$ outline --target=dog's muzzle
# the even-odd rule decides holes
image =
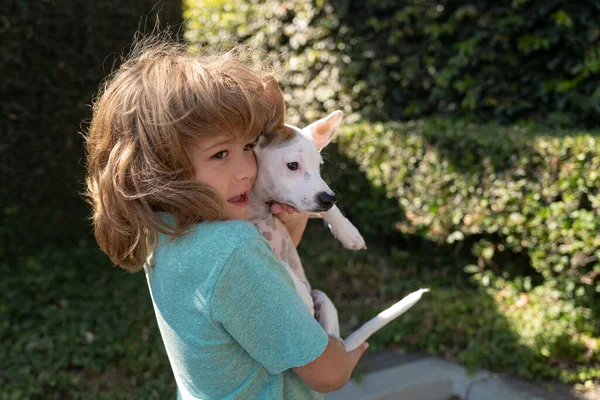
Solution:
[[[330,194],[326,192],[318,192],[315,197],[315,201],[319,206],[323,208],[321,211],[326,211],[332,208],[333,206],[336,202],[336,198],[334,194]]]

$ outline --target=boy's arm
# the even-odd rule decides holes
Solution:
[[[272,374],[279,374],[292,368],[302,381],[313,390],[324,392],[336,390],[347,382],[358,360],[366,348],[366,344],[349,353],[345,351],[344,345],[337,340],[329,337],[317,321],[308,311],[305,305],[297,294],[288,273],[282,263],[276,259],[267,241],[249,223],[240,222],[240,229],[245,228],[252,236],[245,240],[232,252],[223,268],[215,285],[210,305],[212,320],[219,323],[248,354],[262,365]]]
[[[364,352],[368,348],[368,344],[364,343],[356,349],[350,352],[346,352],[344,345],[335,338],[329,337],[329,341],[327,346],[323,353],[317,359],[303,366],[293,368],[294,371],[303,382],[312,389],[318,392],[324,393],[337,390],[346,384],[350,378],[353,370]]]

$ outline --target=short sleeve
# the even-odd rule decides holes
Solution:
[[[220,322],[226,331],[256,360],[272,374],[278,374],[290,368],[305,365],[319,357],[327,346],[328,336],[315,318],[311,315],[298,295],[284,265],[277,259],[264,238],[247,238],[234,250],[222,270],[215,286],[211,304],[211,313],[213,321]]]

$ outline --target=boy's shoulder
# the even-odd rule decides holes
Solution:
[[[178,268],[159,268],[164,273],[176,273],[193,270],[198,271],[200,267],[204,272],[202,276],[206,276],[209,270],[219,271],[226,263],[234,253],[243,250],[248,240],[260,241],[267,248],[271,247],[252,223],[245,221],[215,221],[213,222],[203,222],[195,225],[182,235],[172,239],[168,235],[160,234],[158,246],[154,249],[154,262],[158,265],[176,265]]]
[[[194,227],[190,233],[193,235],[195,240],[206,242],[210,242],[229,243],[233,245],[236,245],[250,238],[263,238],[255,225],[248,221],[234,220],[230,221],[222,221],[206,222],[198,224]]]
[[[192,227],[183,235],[171,241],[166,236],[162,236],[162,244],[176,251],[188,252],[188,250],[204,252],[208,249],[219,249],[220,253],[232,251],[245,241],[252,238],[264,239],[255,225],[248,221],[234,220],[229,221],[215,221],[198,223]]]

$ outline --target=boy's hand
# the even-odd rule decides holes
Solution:
[[[350,371],[353,371],[357,364],[360,359],[369,346],[368,343],[365,342],[352,351],[348,352],[348,354],[350,361]]]
[[[367,343],[362,344],[354,350],[350,352],[346,352],[344,345],[340,340],[330,336],[328,344],[324,352],[315,360],[303,366],[293,368],[294,371],[305,384],[317,392],[324,393],[337,390],[346,384],[350,379],[353,371],[362,355],[368,347]]]
[[[297,209],[293,207],[283,203],[273,202],[271,206],[271,212],[283,221],[284,220],[290,215],[288,214],[295,214],[300,213]]]

